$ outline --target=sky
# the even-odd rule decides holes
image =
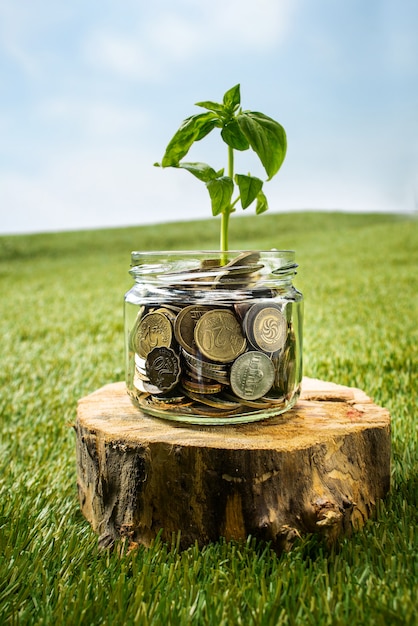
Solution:
[[[278,174],[264,186],[271,211],[320,210],[412,212],[418,209],[418,6],[417,0],[213,0],[204,3],[191,0],[0,0],[0,233],[39,232],[136,225],[211,217],[209,197],[204,184],[185,171],[153,167],[162,158],[166,145],[184,118],[202,111],[194,103],[204,100],[221,101],[225,91],[239,83],[243,109],[260,111],[280,122],[287,132],[288,154]],[[207,162],[217,170],[226,167],[226,148],[216,131],[193,147],[187,160]],[[253,152],[239,153],[236,166],[243,172],[266,178]]]

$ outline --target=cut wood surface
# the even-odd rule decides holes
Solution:
[[[331,541],[361,527],[374,511],[377,501],[387,494],[390,484],[390,416],[387,410],[378,406],[361,390],[304,377],[300,400],[293,409],[279,416],[248,424],[225,426],[190,426],[147,416],[132,405],[123,382],[108,385],[79,400],[76,425],[77,480],[81,510],[100,538],[100,545],[112,545],[115,540],[126,538],[133,544],[148,544],[161,532],[163,540],[171,541],[173,533],[181,532],[181,546],[202,545],[220,538],[243,539],[250,536],[269,541],[277,551],[289,548],[295,537],[305,533],[322,533]]]

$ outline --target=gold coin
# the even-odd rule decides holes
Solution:
[[[191,380],[186,378],[182,378],[181,383],[184,389],[190,392],[201,394],[216,394],[222,390],[222,385],[219,383],[213,381],[206,383]]]
[[[266,405],[265,404],[264,398],[256,400],[251,400],[240,398],[232,393],[228,393],[224,392],[222,396],[231,401],[238,403],[244,407],[255,409],[264,409]]]
[[[204,270],[221,267],[220,266],[220,259],[203,259],[201,262],[200,266],[202,270]]]
[[[259,263],[260,254],[257,252],[253,252],[245,252],[234,258],[221,268],[222,271],[217,275],[214,281],[214,286],[218,288],[227,287],[245,288],[252,279],[252,275],[263,268],[263,264]]]
[[[151,350],[157,347],[170,347],[172,339],[172,326],[168,318],[163,313],[153,312],[145,315],[141,320],[138,326],[134,342],[136,351],[139,356],[145,359]]]
[[[140,306],[139,310],[138,311],[137,316],[132,329],[131,330],[129,334],[129,349],[135,352],[136,350],[135,344],[135,340],[138,330],[138,328],[141,322],[144,315],[145,311],[146,310],[144,306]]]
[[[240,405],[234,402],[229,401],[229,400],[212,395],[198,394],[187,390],[188,397],[195,401],[208,406],[215,408],[222,413],[231,411],[236,412],[240,409]]]
[[[220,309],[212,309],[203,315],[196,325],[195,332],[195,341],[202,354],[208,358],[216,362],[225,363],[231,362],[244,352],[246,345],[246,340],[242,333],[240,324],[235,316],[230,310]]]
[[[174,332],[177,342],[188,352],[193,354],[197,352],[197,348],[194,337],[194,333],[195,327],[200,318],[208,311],[207,307],[196,305],[190,305],[181,310],[177,316],[174,325]]]
[[[251,265],[259,263],[260,257],[260,253],[256,251],[245,251],[240,254],[236,257],[231,260],[223,267],[226,268],[239,267]]]
[[[157,395],[153,396],[152,400],[159,405],[170,405],[170,409],[172,404],[183,404],[186,396],[174,393],[169,394],[162,394],[158,396]]]

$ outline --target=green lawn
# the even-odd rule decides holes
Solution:
[[[304,537],[290,553],[277,556],[263,545],[220,542],[200,550],[195,547],[181,553],[177,547],[156,542],[149,550],[141,549],[128,555],[98,551],[96,537],[79,511],[76,489],[74,422],[77,399],[103,385],[123,378],[123,294],[131,285],[129,274],[130,250],[218,248],[218,221],[57,234],[0,237],[1,332],[0,367],[0,481],[0,624],[124,624],[303,625],[347,624],[353,626],[417,623],[417,472],[418,219],[398,216],[304,213],[234,217],[230,236],[231,248],[295,248],[300,268],[295,284],[305,295],[304,374],[361,388],[392,413],[392,490],[364,529],[329,552],[317,537]]]

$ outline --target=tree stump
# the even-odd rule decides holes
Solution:
[[[371,515],[378,500],[384,497],[390,486],[390,416],[387,410],[374,404],[361,390],[312,379],[304,378],[300,400],[292,410],[280,416],[249,424],[225,426],[189,426],[147,416],[132,405],[123,383],[110,384],[79,400],[75,427],[79,499],[82,512],[100,538],[100,545],[112,545],[117,539],[127,538],[131,543],[148,545],[160,532],[163,540],[170,541],[174,533],[181,533],[180,546],[185,548],[197,542],[200,546],[219,539],[242,539],[250,536],[269,541],[277,552],[290,547],[294,538],[306,533],[322,533],[329,542],[360,528]]]

